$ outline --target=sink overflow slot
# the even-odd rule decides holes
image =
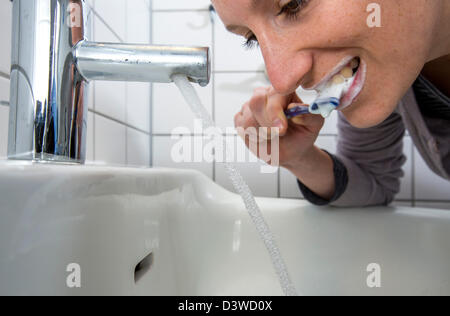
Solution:
[[[151,268],[153,264],[154,260],[154,258],[153,253],[148,254],[143,260],[138,263],[135,268],[134,275],[135,283],[139,282],[144,276]]]

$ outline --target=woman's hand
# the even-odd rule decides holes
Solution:
[[[237,128],[246,130],[253,127],[258,131],[260,127],[273,128],[279,128],[279,161],[280,165],[289,169],[293,168],[310,154],[314,148],[314,144],[324,124],[324,119],[319,115],[308,114],[297,117],[294,120],[288,121],[284,113],[288,107],[303,104],[302,100],[295,94],[284,96],[276,93],[272,86],[267,88],[257,88],[249,102],[245,103],[241,111],[235,117],[235,124]],[[255,155],[264,160],[259,154],[260,151],[255,152],[255,148],[259,148],[260,144],[251,144],[251,139],[246,136],[245,141],[247,146]],[[270,148],[270,143],[265,145]],[[241,137],[245,136],[239,132]]]
[[[290,106],[303,104],[302,100],[294,93],[287,96],[279,95],[271,88],[257,88],[251,100],[244,105],[241,112],[235,116],[235,124],[238,129],[255,128],[264,127],[269,128],[274,127],[279,129],[279,165],[291,171],[302,183],[319,196],[325,199],[331,199],[335,191],[335,184],[333,166],[333,161],[327,153],[314,146],[320,131],[324,124],[324,119],[319,115],[308,114],[300,116],[288,122],[284,112]],[[265,144],[265,148],[260,150],[261,145],[255,144],[250,145],[250,140],[242,133],[238,133],[244,137],[247,147],[261,159],[266,160],[257,153],[262,152],[267,152],[267,148],[271,148],[272,144]]]

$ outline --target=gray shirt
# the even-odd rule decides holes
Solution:
[[[334,197],[329,201],[322,199],[316,195],[299,181],[299,186],[306,199],[317,205],[331,205],[343,207],[386,205],[391,203],[400,190],[400,180],[404,175],[402,167],[406,161],[403,151],[403,138],[407,129],[417,149],[433,172],[445,179],[450,180],[450,122],[445,115],[428,115],[437,112],[429,111],[430,106],[445,111],[450,107],[450,100],[424,78],[420,76],[415,83],[415,89],[418,93],[417,98],[412,87],[406,94],[400,102],[395,112],[380,125],[366,129],[359,129],[350,125],[343,115],[339,114],[338,128],[339,132],[338,141],[338,149],[335,155],[330,154],[334,162],[334,174],[336,182],[336,191]],[[417,102],[418,98],[422,101],[421,107]],[[422,100],[427,100],[429,104],[424,104]]]

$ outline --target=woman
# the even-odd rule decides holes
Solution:
[[[258,44],[262,52],[272,87],[256,89],[251,99],[235,117],[236,127],[280,127],[280,165],[288,169],[297,177],[304,196],[311,202],[318,205],[353,206],[388,205],[399,191],[405,157],[402,153],[402,142],[406,127],[419,151],[431,169],[443,178],[450,179],[450,1],[444,0],[212,0],[213,5],[229,31],[244,37],[248,46]],[[324,123],[323,117],[308,114],[296,119],[295,123],[286,119],[284,112],[290,105],[303,103],[295,93],[299,86],[310,89],[328,80],[356,59],[360,65],[355,70],[356,82],[341,102],[339,118],[339,140],[337,154],[328,153],[313,146]],[[381,9],[381,27],[373,27],[367,22],[372,1]]]

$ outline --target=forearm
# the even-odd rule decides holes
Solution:
[[[314,146],[311,151],[304,155],[300,161],[293,162],[288,165],[284,166],[286,168],[297,177],[300,181],[302,183],[318,196],[326,200],[330,200],[334,196],[336,189],[334,170],[334,164],[332,159],[329,154]]]

